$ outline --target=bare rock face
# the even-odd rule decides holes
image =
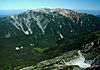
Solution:
[[[86,62],[90,63],[91,64],[91,68],[90,68],[85,69],[87,70],[91,69],[89,70],[93,69],[98,68],[100,67],[100,39],[98,39],[90,43],[84,45],[83,48],[85,49],[81,50],[84,52],[85,59],[86,57]],[[95,69],[97,70],[99,69]]]
[[[92,42],[87,44],[86,44],[81,47],[83,47],[83,51],[86,52],[90,50],[94,45],[94,42]]]
[[[53,59],[43,61],[32,67],[31,68],[31,69],[36,70],[80,70],[82,68],[87,68],[91,66],[90,64],[86,63],[85,64],[85,59],[80,50],[75,50],[67,53],[65,53],[61,56],[57,57]],[[23,70],[30,70],[30,69],[26,67],[27,68],[20,69]]]

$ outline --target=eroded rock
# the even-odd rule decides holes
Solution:
[[[80,70],[80,68],[86,68],[92,66],[89,64],[85,63],[85,59],[80,50],[75,50],[67,53],[65,53],[61,56],[57,57],[56,58],[43,61],[34,66],[32,66],[34,67],[30,69],[37,70]],[[29,69],[24,69],[26,68],[22,69],[23,70],[31,70]]]

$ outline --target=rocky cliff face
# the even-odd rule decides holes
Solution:
[[[29,68],[35,70],[62,70],[60,69],[65,70],[80,70],[80,67],[85,68],[90,67],[90,65],[85,63],[84,64],[85,59],[84,56],[82,56],[81,52],[76,50],[74,51],[73,51],[66,53],[61,56],[57,57],[53,59],[43,61],[37,64],[36,66],[23,68],[22,70],[26,70],[25,69],[29,70]]]
[[[95,67],[99,67],[100,66],[100,62],[97,60],[100,60],[99,56],[100,54],[99,52],[98,55],[92,59],[87,59],[86,55],[87,56],[89,57],[91,55],[87,55],[90,53],[86,53],[88,54],[82,53],[80,52],[82,51],[78,50],[79,51],[75,50],[64,54],[61,56],[57,57],[53,59],[43,61],[37,64],[36,66],[26,67],[20,70],[62,70],[60,69],[65,70],[86,70],[84,69],[89,70]],[[83,54],[85,54],[85,56],[85,57],[82,55]]]
[[[91,63],[91,68],[98,67],[100,67],[100,50],[99,52],[100,48],[100,38],[90,43],[86,44],[83,46],[85,48],[82,50],[84,53],[84,55],[87,60],[85,60],[89,63]]]

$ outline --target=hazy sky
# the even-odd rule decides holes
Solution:
[[[100,0],[0,0],[0,9],[27,9],[42,8],[46,7],[51,8],[62,8],[75,9],[79,9],[94,10],[100,10]]]

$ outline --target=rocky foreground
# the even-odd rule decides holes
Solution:
[[[100,65],[100,50],[99,52],[100,48],[100,39],[98,39],[90,43],[83,45],[83,48],[85,49],[79,50],[75,50],[68,52],[67,52],[60,56],[53,59],[46,60],[41,62],[34,66],[29,67],[25,67],[25,68],[19,70],[93,70],[93,68],[97,70],[98,70],[98,68]]]

